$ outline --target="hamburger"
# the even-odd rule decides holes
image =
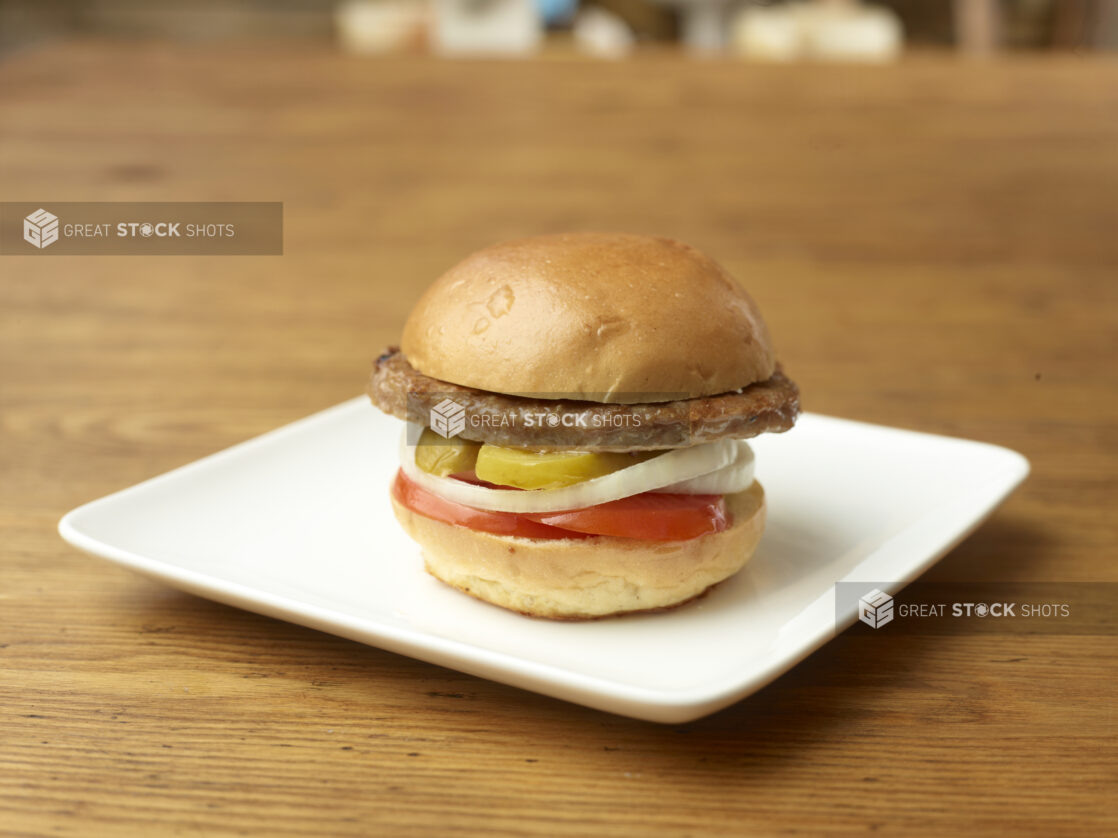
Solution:
[[[491,246],[468,257],[429,286],[406,321],[399,347],[389,347],[375,362],[367,391],[376,407],[408,422],[390,495],[396,518],[423,551],[427,572],[471,596],[526,615],[556,619],[587,619],[675,607],[697,597],[740,570],[753,554],[763,533],[766,505],[747,440],[762,433],[788,431],[799,413],[799,392],[776,361],[769,333],[752,298],[711,257],[675,240],[630,234],[580,233],[527,238]]]

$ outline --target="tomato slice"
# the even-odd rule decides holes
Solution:
[[[723,495],[693,495],[647,492],[586,508],[559,512],[527,514],[523,516],[546,524],[580,532],[646,540],[686,540],[710,533],[722,532],[729,524]]]
[[[400,470],[392,486],[392,494],[399,503],[416,513],[440,521],[494,534],[546,539],[587,537],[601,535],[647,540],[685,540],[725,530],[729,524],[723,495],[692,495],[649,492],[582,509],[557,512],[524,514],[481,510],[445,499],[421,487]]]
[[[588,534],[562,529],[541,523],[516,513],[498,512],[477,509],[450,501],[428,491],[411,480],[403,471],[399,470],[391,488],[392,495],[401,504],[415,513],[449,524],[465,526],[475,530],[497,534],[542,539],[571,538],[586,538]]]

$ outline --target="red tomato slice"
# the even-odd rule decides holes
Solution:
[[[728,527],[724,497],[720,495],[693,495],[648,492],[582,509],[559,512],[526,514],[525,516],[545,524],[587,533],[647,540],[686,540],[710,533],[721,532]]]
[[[544,539],[587,537],[585,533],[570,531],[545,524],[515,513],[480,510],[444,499],[418,485],[399,470],[391,488],[393,497],[401,504],[415,513],[449,524],[465,526],[475,530],[502,535]]]
[[[685,540],[725,530],[729,524],[723,496],[645,493],[583,509],[559,512],[523,514],[482,510],[453,502],[428,491],[414,482],[400,470],[393,484],[392,493],[397,501],[418,514],[446,523],[468,527],[480,531],[531,538],[579,538],[601,535],[648,540]]]

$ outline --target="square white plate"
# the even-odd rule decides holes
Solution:
[[[915,578],[977,526],[1029,472],[1023,456],[997,446],[806,414],[791,432],[754,439],[758,476],[767,491],[770,522],[757,554],[741,573],[698,601],[671,612],[582,623],[558,623],[526,618],[471,599],[426,575],[418,549],[393,518],[387,494],[398,460],[400,423],[379,413],[363,396],[71,511],[60,521],[60,533],[70,544],[199,595],[483,677],[608,711],[660,722],[684,722],[723,708],[767,684],[854,621],[853,605],[835,618],[836,581],[893,582],[893,591]]]

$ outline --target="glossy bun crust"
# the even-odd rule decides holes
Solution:
[[[500,393],[616,403],[656,402],[726,393],[772,377],[776,364],[768,331],[752,299],[717,262],[690,246],[669,239],[627,234],[581,233],[534,237],[498,244],[472,254],[437,280],[418,301],[405,326],[401,347],[409,363],[422,374],[459,385]]]

